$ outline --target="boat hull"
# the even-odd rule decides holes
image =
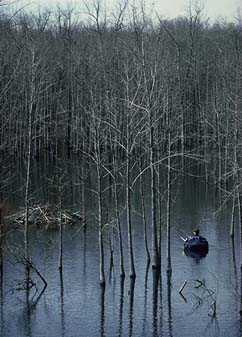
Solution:
[[[209,250],[209,246],[207,241],[206,239],[201,237],[199,240],[192,238],[188,240],[184,243],[184,250],[185,254],[190,256],[194,254],[199,256],[204,257],[206,256]]]

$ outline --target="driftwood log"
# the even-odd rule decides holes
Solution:
[[[40,205],[34,206],[29,208],[29,224],[42,228],[47,228],[53,229],[58,228],[60,221],[60,213],[59,208],[53,205],[46,204],[48,205]],[[83,219],[79,212],[73,212],[67,209],[63,209],[62,214],[62,220],[64,224],[69,225],[73,225],[78,222],[83,221]],[[9,223],[22,225],[25,221],[25,210],[20,210],[20,211],[10,216],[6,217],[6,221]]]

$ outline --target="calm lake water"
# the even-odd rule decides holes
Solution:
[[[163,234],[162,249],[162,268],[160,280],[153,276],[152,267],[146,273],[146,260],[143,241],[142,223],[138,214],[133,214],[134,249],[137,278],[133,286],[128,276],[128,260],[126,255],[126,268],[127,274],[124,284],[120,284],[118,265],[118,250],[114,252],[114,270],[109,274],[109,261],[108,234],[106,238],[106,288],[104,293],[99,287],[98,262],[98,237],[97,228],[94,218],[90,216],[86,236],[78,227],[66,228],[64,232],[64,258],[63,279],[61,279],[58,269],[58,231],[33,231],[31,235],[33,260],[48,282],[48,286],[41,298],[37,301],[42,285],[34,274],[33,278],[37,283],[39,292],[35,295],[35,289],[31,290],[28,302],[25,291],[11,291],[17,280],[24,280],[24,271],[20,264],[12,265],[9,257],[4,256],[4,267],[3,284],[1,288],[0,317],[0,337],[87,337],[104,336],[108,337],[123,336],[138,337],[143,336],[196,337],[207,336],[241,337],[240,302],[239,240],[236,236],[234,246],[229,236],[230,211],[225,210],[216,217],[217,196],[214,190],[206,191],[206,185],[190,178],[181,188],[176,201],[172,207],[172,274],[171,283],[167,283],[165,251],[165,229]],[[199,261],[183,254],[183,243],[179,238],[183,231],[190,233],[194,227],[199,227],[210,244],[209,254]],[[12,242],[21,242],[24,234],[19,230],[12,238]],[[184,298],[179,295],[179,290],[184,281],[188,282],[183,291]],[[216,303],[216,317],[212,317],[214,300]],[[90,215],[93,207],[90,199],[88,206]],[[206,284],[198,288],[199,283],[195,280],[201,280]],[[126,228],[124,219],[122,219],[125,234]]]

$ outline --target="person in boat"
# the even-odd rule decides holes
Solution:
[[[200,241],[201,236],[200,235],[200,230],[198,229],[194,229],[192,233],[193,234],[187,237],[185,242],[192,241],[195,243],[199,243]]]
[[[198,229],[194,229],[192,233],[192,236],[189,236],[186,238],[185,245],[187,244],[196,245],[207,245],[207,240],[203,237],[200,235],[200,230]]]
[[[186,255],[195,258],[196,262],[199,263],[199,260],[204,257],[208,254],[209,247],[208,242],[205,238],[200,235],[200,233],[199,229],[195,229],[194,231],[193,229],[192,235],[187,237],[184,241],[184,251]]]

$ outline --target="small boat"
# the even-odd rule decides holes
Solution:
[[[200,259],[201,259],[207,256],[208,252],[208,250],[206,251],[207,250],[201,251],[196,251],[198,252],[187,250],[189,249],[184,249],[184,252],[187,257],[190,257],[196,260],[197,263],[199,263]]]
[[[206,256],[206,255],[208,252],[209,248],[208,241],[203,237],[199,235],[195,235],[190,237],[184,242],[184,249],[185,253],[192,253],[196,253],[202,256]],[[190,255],[192,254],[189,254]]]

